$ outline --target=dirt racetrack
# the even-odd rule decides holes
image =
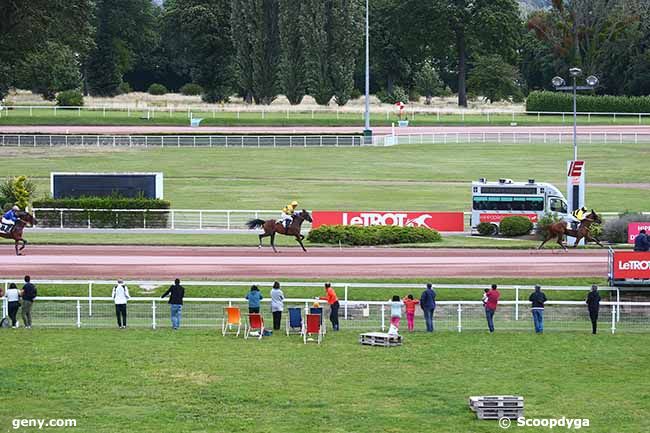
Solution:
[[[590,276],[604,278],[607,273],[607,250],[571,250],[567,252],[548,250],[426,249],[396,248],[311,248],[306,254],[296,248],[283,247],[277,255],[269,249],[246,248],[123,246],[28,246],[23,257],[13,256],[13,245],[3,245],[1,278],[17,278],[27,274],[37,278],[112,279],[118,278],[141,279],[168,279],[178,277],[188,279],[221,279],[230,278],[245,279],[266,277],[285,278],[370,278],[501,277],[579,277]]]

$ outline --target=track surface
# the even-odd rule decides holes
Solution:
[[[256,278],[260,277],[295,278],[336,278],[479,277],[559,277],[584,276],[605,277],[607,272],[607,250],[577,250],[568,252],[527,250],[360,248],[339,249],[333,248],[312,248],[306,254],[295,248],[282,248],[281,253],[275,254],[270,249],[244,248],[103,246],[28,246],[25,257],[12,256],[13,248],[6,244],[3,249],[1,278],[15,278],[28,274],[40,278],[100,278],[104,279],[125,278],[133,279],[200,278]]]
[[[0,125],[0,133],[11,134],[104,134],[108,135],[147,134],[226,134],[234,135],[245,134],[361,134],[364,129],[360,126],[342,127],[327,127],[323,126],[303,127],[244,126],[240,127],[212,127],[208,126],[197,128],[181,126],[87,126],[20,126]],[[562,132],[569,133],[573,131],[572,126],[444,126],[440,127],[432,126],[400,128],[398,134],[460,133],[511,133],[515,132],[520,134],[535,133],[555,133]],[[578,126],[578,131],[584,133],[588,132],[597,133],[650,133],[650,126],[621,125],[607,126],[584,126]],[[391,134],[392,127],[373,127],[373,134],[378,135],[387,135]]]

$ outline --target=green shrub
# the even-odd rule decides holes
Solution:
[[[579,95],[576,100],[577,108],[577,112],[606,113],[643,113],[650,112],[650,96],[629,97],[627,96],[601,96]],[[566,93],[543,91],[534,91],[529,94],[526,100],[526,110],[534,112],[538,111],[557,112],[573,112],[573,98],[571,94]]]
[[[163,85],[161,84],[155,83],[150,85],[148,89],[148,93],[152,95],[163,95],[168,93],[168,89]]]
[[[117,196],[109,196],[105,197],[89,197],[54,199],[50,198],[34,201],[33,206],[37,208],[80,209],[79,211],[69,211],[64,214],[66,227],[87,227],[89,218],[93,228],[140,228],[146,225],[146,227],[166,228],[169,217],[169,212],[115,212],[110,209],[169,209],[171,204],[167,201],[140,197],[134,198],[129,198]],[[40,227],[60,227],[61,217],[59,211],[38,211],[37,216]],[[94,209],[108,209],[103,211],[94,211]]]
[[[539,239],[544,239],[548,236],[549,232],[549,227],[554,224],[558,222],[562,221],[562,217],[555,213],[547,213],[538,220],[537,225],[535,229],[535,233]]]
[[[180,93],[184,95],[191,96],[195,96],[200,95],[203,93],[203,89],[200,85],[193,83],[187,83],[180,88]]]
[[[10,200],[3,196],[0,196],[0,211],[5,212],[12,206],[12,202]]]
[[[477,230],[481,236],[490,236],[495,235],[497,231],[497,227],[493,224],[486,222],[482,222],[477,225]]]
[[[364,95],[358,88],[354,87],[353,88],[350,94],[350,99],[353,100],[359,99],[360,97]]]
[[[19,177],[7,178],[0,185],[0,196],[2,196],[10,206],[17,204],[23,209],[29,204],[36,191],[36,187],[33,181],[25,176],[17,176]]]
[[[442,237],[437,231],[422,227],[375,226],[366,227],[353,225],[348,226],[340,225],[335,225],[331,226],[324,226],[311,230],[308,236],[308,241],[315,243],[340,244],[353,245],[381,245],[411,243],[428,243],[441,241]]]
[[[409,103],[409,98],[408,94],[401,86],[394,86],[392,92],[388,92],[385,90],[378,91],[376,95],[381,102],[384,103],[394,104],[398,102]]]
[[[650,216],[637,213],[626,213],[620,214],[618,218],[606,221],[602,231],[602,238],[607,241],[613,243],[627,243],[628,237],[628,224],[631,222],[650,222]]]
[[[510,216],[503,218],[500,222],[500,233],[505,236],[511,237],[520,236],[528,235],[533,228],[533,224],[527,217],[519,216]]]
[[[127,94],[132,92],[133,91],[132,88],[128,82],[124,82],[124,80],[119,86],[120,93],[123,94]]]
[[[67,90],[58,93],[56,97],[57,105],[60,106],[83,106],[84,104],[83,96],[81,92],[77,90]]]

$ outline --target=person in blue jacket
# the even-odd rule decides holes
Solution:
[[[260,301],[264,298],[256,285],[252,285],[250,290],[245,297],[248,301],[249,305],[249,313],[260,313]]]
[[[10,232],[15,225],[18,219],[17,213],[21,209],[15,204],[11,209],[4,214],[1,219],[2,227],[1,226],[2,231]]]
[[[423,311],[426,324],[427,332],[433,332],[433,314],[435,310],[436,304],[435,300],[436,298],[436,292],[432,288],[432,283],[427,283],[426,289],[422,292],[420,300],[420,306]]]
[[[646,252],[650,250],[650,240],[649,240],[645,230],[640,230],[639,234],[636,236],[635,241],[634,251]]]

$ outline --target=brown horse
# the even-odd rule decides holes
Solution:
[[[591,242],[596,242],[599,246],[604,247],[598,239],[590,235],[590,226],[595,223],[602,224],[602,218],[592,209],[579,224],[577,230],[569,229],[567,221],[560,221],[549,226],[547,234],[543,241],[537,249],[541,249],[544,244],[551,239],[557,237],[557,242],[566,252],[567,248],[563,241],[564,236],[567,235],[575,238],[574,248],[576,248],[581,239],[585,239]]]
[[[22,237],[24,228],[28,225],[32,226],[37,224],[36,219],[29,213],[25,211],[21,211],[16,214],[18,219],[15,225],[11,231],[7,233],[3,232],[0,232],[0,238],[11,239],[15,240],[15,249],[16,255],[23,255],[19,252],[23,250],[28,242]],[[22,242],[22,245],[19,249],[19,243]]]
[[[259,243],[258,247],[262,248],[262,239],[265,237],[270,236],[270,243],[275,253],[278,252],[274,244],[275,234],[277,233],[290,236],[295,236],[295,239],[306,253],[306,250],[302,242],[304,237],[301,233],[301,226],[304,221],[313,222],[309,212],[303,209],[303,210],[294,214],[293,219],[289,227],[285,229],[285,226],[279,221],[273,219],[269,220],[253,219],[247,222],[246,224],[249,229],[264,228],[264,233],[259,235]]]

